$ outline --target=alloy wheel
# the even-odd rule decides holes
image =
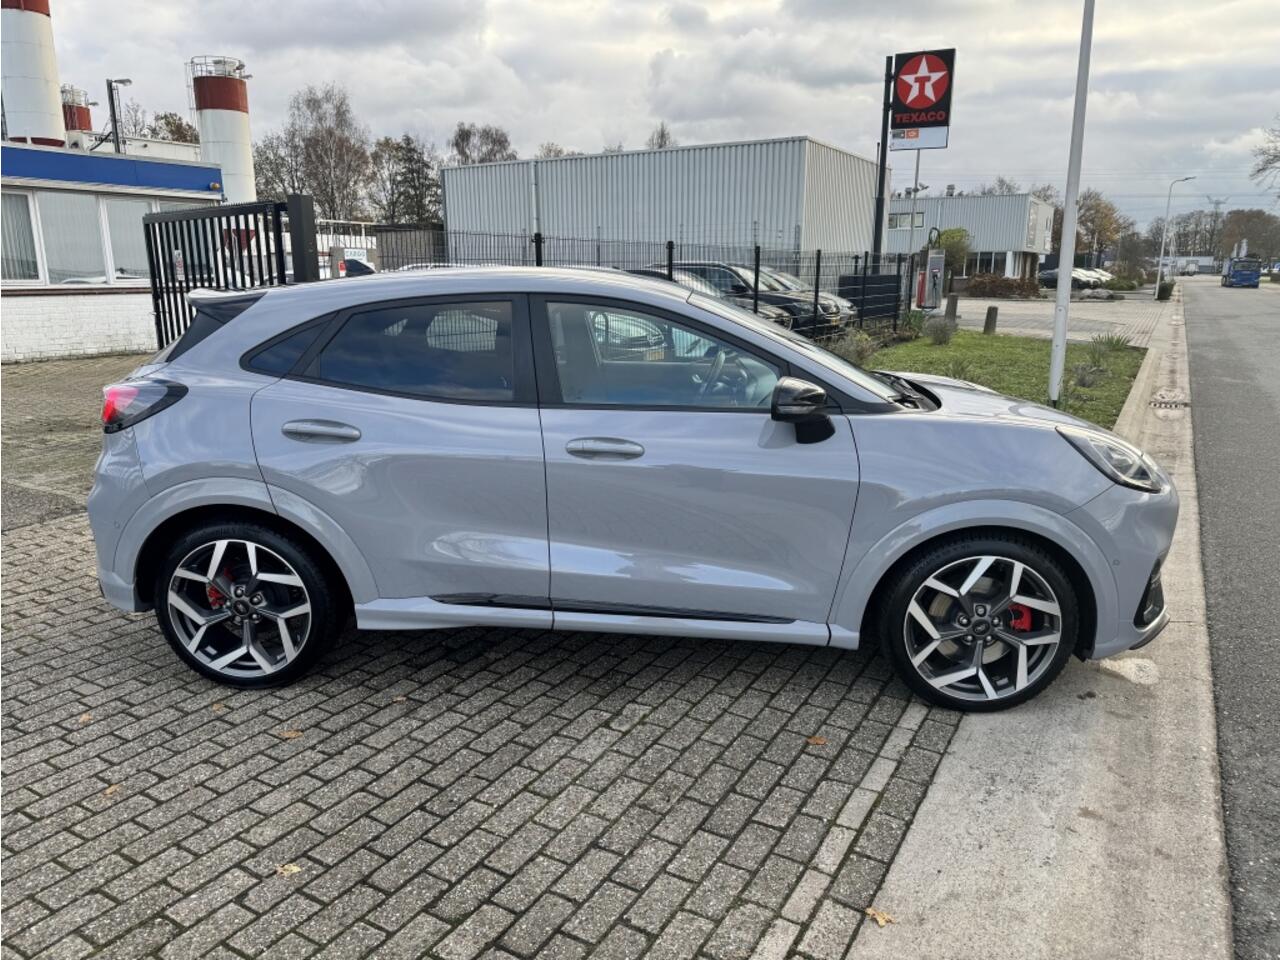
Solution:
[[[904,618],[903,632],[908,660],[923,680],[943,694],[965,701],[992,701],[1014,696],[1048,672],[1062,638],[1062,614],[1058,599],[1044,577],[1028,564],[1005,557],[986,555],[951,562],[927,577],[911,598]]]
[[[286,668],[299,654],[311,633],[311,601],[301,577],[283,557],[261,544],[239,539],[220,539],[201,545],[187,554],[174,570],[167,591],[168,617],[179,639],[188,652],[210,670],[229,677],[252,678],[267,676]]]

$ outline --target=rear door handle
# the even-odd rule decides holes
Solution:
[[[643,445],[624,439],[601,437],[571,439],[566,445],[566,452],[573,456],[586,459],[607,460],[626,460],[640,458],[645,452]]]
[[[280,430],[286,437],[303,442],[351,442],[359,440],[362,435],[359,429],[348,424],[326,420],[298,420],[286,422]]]

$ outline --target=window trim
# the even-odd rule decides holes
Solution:
[[[768,352],[714,325],[683,313],[640,302],[611,297],[576,294],[540,294],[529,296],[539,403],[542,408],[574,410],[673,412],[704,412],[771,416],[771,406],[743,407],[659,404],[565,402],[562,395],[558,370],[556,365],[547,309],[548,302],[565,303],[581,303],[588,306],[611,307],[657,318],[685,326],[703,335],[725,342],[765,363],[778,368],[780,377],[794,375],[792,365],[784,358]],[[823,387],[833,408],[832,413],[842,413],[842,393],[814,379],[807,371],[803,371],[804,378]]]
[[[322,332],[289,373],[281,378],[332,388],[426,402],[485,407],[536,407],[537,402],[528,300],[525,294],[476,291],[426,297],[406,297],[362,303],[308,322],[330,324],[330,328]],[[480,303],[510,302],[512,310],[513,397],[509,400],[474,399],[438,396],[333,381],[317,376],[316,369],[319,355],[353,316],[374,310],[443,304],[470,304]],[[259,345],[264,349],[283,337],[300,331],[304,322]],[[258,375],[272,376],[261,371],[250,370]]]
[[[39,214],[33,191],[28,189],[16,189],[5,187],[2,193],[25,197],[27,205],[29,222],[31,229],[36,261],[36,277],[25,279],[3,279],[4,288],[21,288],[26,289],[47,286],[47,270],[44,254],[43,237],[39,220]]]

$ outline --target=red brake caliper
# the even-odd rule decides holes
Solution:
[[[1010,615],[1009,625],[1012,630],[1025,632],[1032,630],[1032,613],[1030,608],[1020,603],[1011,603],[1009,606]]]
[[[226,603],[228,598],[211,582],[206,585],[206,593],[208,601],[212,609],[217,609]],[[223,569],[223,576],[230,580],[230,569]]]

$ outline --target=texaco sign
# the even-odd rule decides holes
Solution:
[[[894,59],[894,76],[892,88],[890,149],[897,150],[942,148],[947,147],[954,71],[955,49],[949,49],[897,54]]]

